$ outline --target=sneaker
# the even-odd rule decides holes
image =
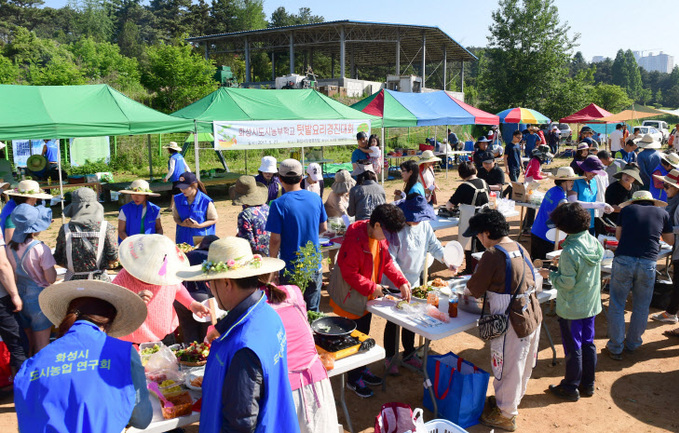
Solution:
[[[393,358],[388,358],[384,361],[385,365],[386,373],[390,375],[395,376],[399,375],[399,370],[397,361],[396,363]]]
[[[355,382],[347,382],[346,387],[351,390],[355,392],[359,397],[364,398],[371,398],[374,394],[372,390],[366,386],[365,382],[361,378]]]
[[[366,384],[372,386],[377,386],[382,385],[383,381],[383,379],[377,376],[370,372],[368,368],[364,369],[362,373],[361,380]]]
[[[415,354],[411,355],[408,359],[404,361],[404,363],[409,365],[415,368],[415,369],[422,370],[423,366],[423,364],[419,357]]]
[[[671,315],[666,312],[662,312],[651,316],[653,320],[661,322],[674,324],[678,322],[679,320],[676,314]]]
[[[494,407],[491,411],[482,414],[480,418],[480,422],[484,425],[493,428],[497,428],[512,432],[517,429],[516,422],[516,415],[510,418],[504,417],[498,407]]]
[[[550,385],[549,390],[552,394],[561,399],[568,401],[575,402],[579,400],[580,396],[578,390],[570,391],[561,385]]]
[[[607,347],[605,347],[602,349],[602,353],[605,352],[606,352],[609,357],[610,358],[616,361],[622,361],[623,359],[622,353],[614,353],[610,351]]]
[[[594,386],[595,385],[588,386],[584,386],[580,385],[578,388],[579,393],[581,397],[591,397],[593,396],[595,391]]]

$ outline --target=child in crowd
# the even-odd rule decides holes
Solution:
[[[131,183],[129,189],[119,191],[120,193],[130,195],[132,200],[121,207],[119,212],[118,221],[118,231],[119,243],[127,237],[136,234],[163,234],[163,232],[160,215],[160,207],[148,201],[148,197],[159,197],[161,194],[153,193],[148,182],[139,178]]]
[[[369,148],[364,148],[358,147],[359,150],[367,155],[369,163],[372,164],[373,170],[376,174],[380,174],[382,169],[383,161],[382,163],[380,144],[379,138],[375,134],[371,134],[368,140]]]
[[[595,330],[595,316],[601,312],[600,283],[601,260],[603,256],[603,246],[589,233],[590,215],[579,203],[566,203],[557,207],[551,214],[551,219],[559,230],[567,234],[561,255],[557,272],[541,268],[540,273],[544,278],[548,278],[558,293],[556,307],[566,359],[566,375],[559,385],[550,385],[549,389],[556,396],[567,401],[576,401],[581,397],[591,397],[594,393],[595,371],[597,359],[597,350],[594,342]]]
[[[278,176],[277,161],[275,157],[271,156],[264,156],[261,161],[261,164],[258,170],[258,174],[254,179],[268,188],[268,193],[267,204],[279,197],[284,193],[280,180]]]
[[[16,207],[11,216],[15,229],[12,237],[8,244],[8,256],[15,271],[17,288],[23,303],[23,308],[19,314],[19,321],[28,336],[30,348],[29,355],[33,355],[49,344],[49,340],[52,324],[42,311],[39,304],[38,298],[43,289],[56,281],[56,263],[49,247],[34,237],[38,234],[50,227],[52,215],[51,209],[40,206],[35,206],[23,203]]]
[[[549,176],[541,170],[541,165],[555,156],[549,152],[549,147],[545,145],[540,145],[531,152],[531,159],[528,164],[524,175],[525,177],[525,182],[528,183],[544,179]]]
[[[324,184],[322,170],[320,165],[316,163],[310,163],[307,168],[307,176],[302,180],[301,187],[306,190],[313,192],[317,194],[323,199]]]

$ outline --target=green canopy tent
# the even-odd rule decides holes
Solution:
[[[161,133],[194,131],[196,126],[194,121],[170,116],[147,107],[131,99],[107,85],[95,85],[67,86],[40,86],[0,85],[0,139],[36,139],[84,137],[115,135],[137,135]],[[149,141],[149,158],[151,158],[151,149]],[[59,155],[59,165],[61,165],[61,155]],[[61,185],[61,166],[59,167]]]
[[[304,159],[304,147],[317,147],[356,144],[355,137],[348,139],[348,134],[332,136],[328,135],[316,137],[312,140],[303,140],[300,136],[284,139],[274,131],[271,135],[267,131],[280,128],[297,128],[305,122],[315,122],[324,127],[332,121],[353,123],[353,127],[359,126],[369,134],[371,121],[377,118],[351,108],[312,89],[288,89],[282,90],[260,89],[249,89],[222,87],[200,100],[172,114],[174,117],[195,120],[197,132],[213,133],[220,130],[220,126],[229,126],[237,133],[238,129],[258,129],[247,136],[240,136],[227,146],[214,145],[217,150],[237,150],[302,147],[302,159]],[[251,135],[262,135],[262,140],[253,140]],[[219,142],[219,132],[215,138]],[[193,145],[198,148],[197,140]],[[357,132],[354,128],[353,135]]]

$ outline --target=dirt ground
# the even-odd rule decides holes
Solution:
[[[600,313],[596,323],[596,344],[600,352],[594,398],[583,398],[577,403],[563,402],[547,393],[549,384],[558,384],[564,373],[564,351],[560,344],[560,334],[556,317],[545,315],[545,322],[555,340],[557,355],[557,366],[551,366],[552,353],[545,333],[541,335],[539,359],[519,409],[517,423],[520,431],[542,433],[548,431],[579,432],[640,432],[679,431],[679,400],[676,395],[679,382],[679,339],[670,340],[661,333],[673,326],[650,322],[641,347],[635,354],[626,355],[622,362],[613,361],[600,351],[606,344],[606,316]],[[406,403],[414,408],[422,406],[423,387],[422,377],[402,367],[400,376],[389,378],[386,392],[380,387],[374,387],[375,397],[364,400],[347,390],[346,399],[355,432],[372,432],[375,418],[382,404],[394,401]],[[431,343],[433,353],[445,353],[452,351],[490,372],[489,346],[479,338],[476,329]],[[235,235],[238,207],[232,206],[225,189],[210,189],[209,194],[215,199],[220,217],[217,227],[219,237]],[[0,398],[0,432],[17,432],[17,422],[11,395]],[[436,176],[441,189],[440,200],[445,202],[459,182],[457,172],[451,171],[446,179],[443,173]],[[383,331],[386,321],[373,316],[371,335],[379,345],[383,345]],[[59,213],[55,211],[55,224],[40,236],[48,245],[53,245],[60,225]],[[162,219],[166,234],[174,238],[174,226],[170,213],[164,213]],[[436,232],[443,243],[457,238],[457,228]],[[385,184],[388,199],[392,198],[394,189],[401,188],[401,181],[392,181]],[[117,205],[106,204],[107,218],[114,223],[117,216]],[[377,375],[384,374],[384,363],[380,361],[370,366]],[[323,292],[322,311],[330,311],[327,293]],[[332,383],[337,401],[339,398],[339,378],[333,378]],[[510,219],[513,237],[518,231],[518,217]],[[488,428],[478,425],[467,429],[471,432],[490,432]],[[438,270],[431,276],[449,277],[449,271]],[[346,426],[343,412],[338,408],[339,422]],[[198,424],[186,428],[186,432],[198,432]],[[167,206],[168,198],[164,197],[155,203]],[[425,420],[432,420],[433,414],[425,409]],[[488,388],[488,396],[493,394],[492,379]],[[564,165],[567,161],[561,160],[554,165]],[[608,304],[607,295],[603,295],[606,308]],[[547,180],[544,189],[553,184]],[[524,237],[524,245],[528,246],[528,238]],[[631,311],[628,307],[627,320]]]

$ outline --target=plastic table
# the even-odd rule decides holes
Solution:
[[[200,418],[200,412],[192,412],[191,414],[180,417],[167,420],[163,418],[160,403],[157,397],[150,395],[150,398],[153,409],[153,416],[152,421],[147,428],[143,430],[131,427],[125,430],[126,433],[160,433],[165,432],[199,422]],[[189,390],[190,393],[194,401],[194,402],[200,398],[202,394],[201,392]]]

